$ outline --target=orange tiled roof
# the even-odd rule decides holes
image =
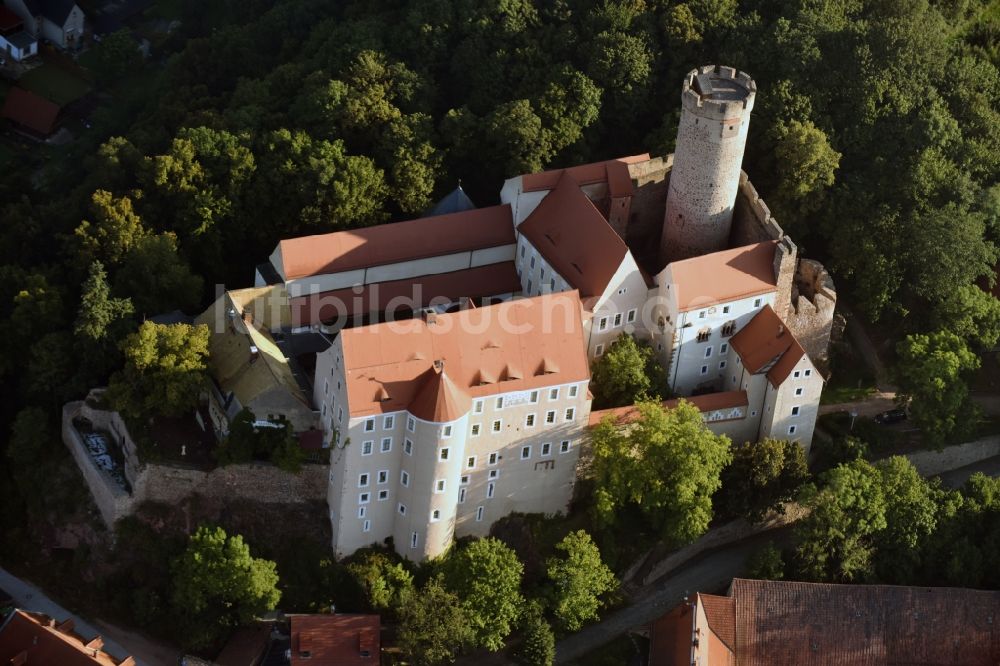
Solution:
[[[442,367],[432,367],[426,374],[427,376],[409,407],[409,411],[415,416],[426,421],[437,422],[446,422],[456,420],[469,411],[471,399],[467,393],[458,387],[449,379]]]
[[[691,403],[703,413],[721,409],[731,408],[748,405],[748,398],[745,391],[726,391],[668,400],[662,403],[664,408],[671,409],[676,407],[681,399]],[[590,412],[589,424],[592,428],[597,425],[607,416],[614,416],[618,424],[623,425],[634,422],[638,419],[639,414],[634,405]]]
[[[99,636],[89,640],[76,633],[71,619],[58,623],[45,614],[15,610],[0,628],[0,664],[6,665],[23,653],[26,658],[23,664],[49,664],[63,666],[134,666],[135,662],[130,656],[120,661],[102,650],[103,642]]]
[[[8,91],[3,107],[0,113],[3,117],[40,135],[47,135],[53,133],[60,109],[58,105],[32,92],[15,86]]]
[[[357,293],[353,287],[290,298],[292,326],[305,326],[336,319],[338,315],[349,316],[386,311],[393,302],[400,303],[402,299],[416,299],[418,307],[428,306],[433,299],[447,299],[456,302],[460,297],[477,298],[519,292],[521,287],[513,262],[508,261],[456,271],[365,285]],[[345,308],[338,313],[338,303]]]
[[[380,662],[380,617],[376,615],[346,614],[325,615],[290,615],[290,662],[291,666],[377,666]]]
[[[755,374],[763,370],[767,370],[767,377],[772,386],[776,388],[782,384],[805,354],[804,350],[790,330],[769,305],[765,305],[730,341],[732,348],[737,352],[748,371]]]
[[[730,593],[736,604],[736,656],[739,664],[754,666],[794,664],[900,664],[994,666],[1000,662],[1000,592],[950,588],[821,584],[786,581],[767,581],[734,579]]]
[[[765,241],[760,243],[734,248],[670,263],[673,279],[673,288],[680,312],[704,308],[715,304],[775,291],[777,283],[773,265],[777,241]]]
[[[582,330],[581,306],[577,292],[570,291],[511,301],[491,306],[435,315],[432,321],[417,319],[347,329],[341,332],[350,413],[352,417],[413,408],[425,414],[433,414],[437,410],[438,398],[431,399],[420,392],[435,361],[441,361],[448,380],[456,389],[448,389],[458,409],[465,403],[457,394],[464,393],[473,398],[500,393],[534,389],[556,384],[589,380],[589,370]]]
[[[651,155],[646,153],[611,160],[532,174],[522,175],[522,191],[527,192],[550,190],[556,187],[561,176],[567,172],[580,186],[605,182],[609,183],[609,191],[612,197],[631,196],[634,190],[628,168],[629,164],[648,161]]]
[[[505,204],[491,207],[347,231],[282,240],[278,246],[281,266],[275,266],[286,280],[323,274],[334,273],[515,243],[510,206]]]
[[[710,629],[726,646],[730,651],[735,649],[736,620],[735,615],[736,606],[733,598],[698,593],[698,597],[703,606]]]
[[[567,169],[560,175],[558,183],[542,200],[531,214],[519,225],[518,230],[569,284],[579,290],[582,298],[587,299],[601,296],[628,252],[626,245],[580,188]]]

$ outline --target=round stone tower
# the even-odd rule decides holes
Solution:
[[[687,73],[682,89],[682,106],[673,165],[670,176],[660,254],[665,262],[697,256],[727,248],[751,112],[755,98],[756,86],[750,76],[733,68],[708,65]]]

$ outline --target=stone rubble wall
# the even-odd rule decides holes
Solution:
[[[926,450],[905,455],[922,476],[933,476],[954,470],[1000,455],[1000,436],[993,436],[953,446],[947,447],[940,451]]]

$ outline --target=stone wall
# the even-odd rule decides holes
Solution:
[[[829,346],[832,333],[837,296],[831,277],[822,265],[814,260],[800,259],[795,274],[791,294],[791,300],[786,322],[813,361],[823,365],[828,360]]]
[[[655,273],[664,268],[659,259],[659,248],[663,225],[670,170],[673,163],[673,155],[665,159],[657,157],[648,161],[629,165],[629,173],[633,182],[634,191],[629,209],[629,217],[624,240],[641,266],[651,273]]]
[[[297,473],[285,472],[268,463],[247,463],[206,470],[180,464],[162,463],[144,463],[139,460],[136,446],[118,413],[96,409],[85,402],[79,401],[64,405],[62,425],[63,440],[70,449],[106,524],[110,527],[119,519],[134,512],[144,500],[174,504],[192,495],[199,495],[210,498],[232,500],[244,499],[262,503],[291,504],[326,501],[329,465],[307,464]],[[110,434],[125,460],[125,475],[131,486],[131,494],[123,489],[106,472],[95,465],[72,422],[76,418],[86,418],[98,429]]]
[[[922,476],[933,476],[964,467],[989,458],[1000,455],[1000,436],[993,436],[958,445],[948,447],[940,451],[921,451],[905,455]]]

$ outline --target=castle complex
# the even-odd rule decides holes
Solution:
[[[571,497],[579,452],[589,426],[607,416],[628,422],[629,408],[590,413],[589,368],[625,332],[651,344],[667,372],[670,390],[698,406],[708,427],[739,442],[774,437],[798,441],[809,451],[823,380],[816,366],[825,360],[836,296],[830,277],[819,263],[802,259],[740,168],[756,91],[751,77],[730,68],[707,66],[691,72],[684,81],[676,154],[664,158],[642,155],[511,178],[502,185],[499,205],[475,210],[459,190],[435,216],[366,229],[284,240],[257,270],[255,287],[226,293],[199,319],[212,327],[211,354],[216,386],[211,414],[219,430],[244,406],[260,416],[285,415],[299,431],[310,430],[330,451],[329,506],[335,552],[341,556],[391,536],[399,553],[416,560],[441,554],[456,536],[486,534],[494,521],[513,511],[552,513],[565,510]]]

